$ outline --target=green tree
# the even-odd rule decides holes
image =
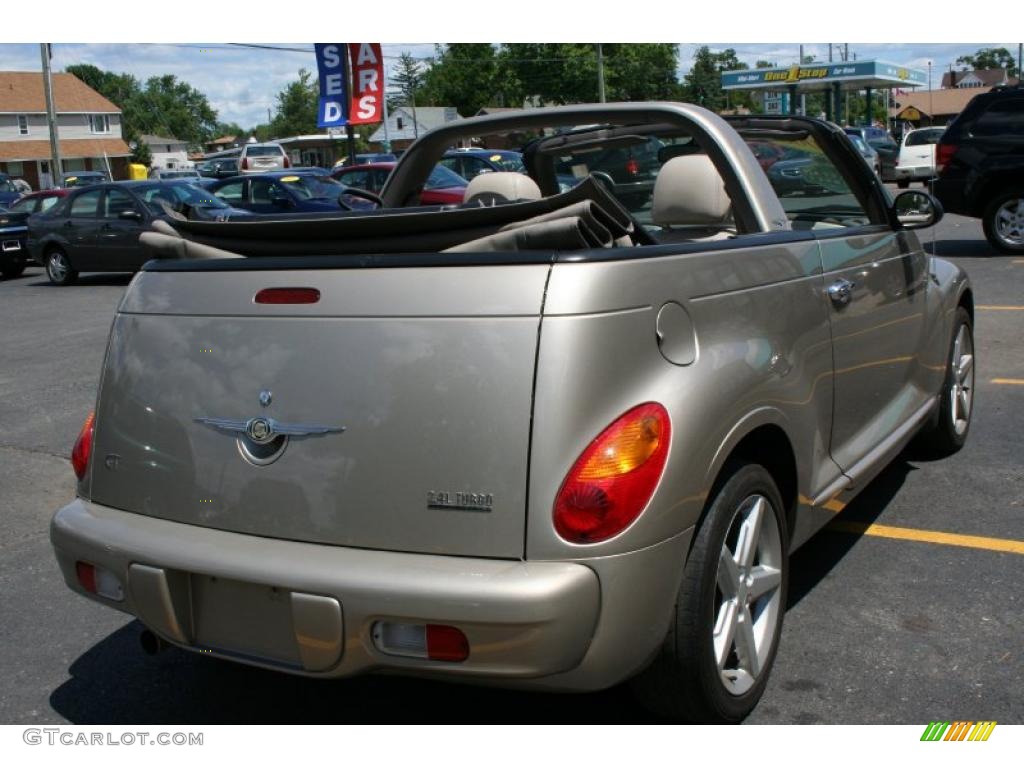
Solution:
[[[248,136],[250,132],[248,132],[235,122],[218,122],[214,130],[215,138],[219,138],[223,136],[232,136],[239,137]]]
[[[171,136],[187,142],[193,148],[201,148],[203,144],[213,138],[217,123],[217,113],[210,105],[205,95],[172,74],[149,78],[139,98],[146,114],[140,117],[140,132]]]
[[[149,146],[139,138],[137,138],[128,144],[132,149],[129,162],[141,164],[148,167],[152,164],[152,155]]]
[[[1013,77],[1017,75],[1017,63],[1015,58],[1006,48],[1001,47],[997,48],[981,48],[972,55],[961,56],[956,60],[956,64],[965,64],[968,68],[981,70],[988,69],[1006,69],[1008,76]]]
[[[402,105],[414,107],[418,100],[421,105],[427,105],[431,103],[429,94],[423,92],[425,80],[425,70],[421,63],[407,52],[401,52],[398,62],[391,75],[390,84],[397,87],[399,93],[388,101],[389,109]]]
[[[276,112],[269,126],[272,133],[278,138],[317,133],[317,118],[319,99],[319,84],[309,71],[300,68],[298,80],[290,82],[277,96]]]
[[[149,134],[171,136],[186,141],[195,149],[211,138],[216,126],[217,115],[201,92],[170,74],[148,79],[143,87],[136,78],[126,73],[120,74],[103,70],[90,64],[78,64],[67,67],[65,71],[73,74],[122,109],[122,135],[129,144],[141,144],[140,135]]]
[[[454,106],[460,114],[467,117],[476,114],[482,107],[493,105],[495,94],[498,89],[499,64],[496,49],[490,43],[450,43],[443,49],[438,46],[432,64],[422,76],[422,97],[430,103],[440,106]],[[404,58],[400,58],[398,70],[392,80],[404,92],[406,103],[411,103],[410,88],[416,77],[415,68],[409,66]]]
[[[721,86],[721,74],[725,71],[747,69],[747,65],[738,59],[734,49],[729,48],[719,52],[712,52],[708,46],[702,46],[695,52],[693,65],[684,77],[683,84],[683,94],[684,100],[715,110],[724,108],[727,103],[727,98]],[[735,99],[741,100],[751,95],[737,93]]]

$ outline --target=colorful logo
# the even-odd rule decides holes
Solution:
[[[995,721],[981,721],[977,722],[967,721],[932,721],[928,725],[921,737],[920,741],[987,741],[992,732],[997,724]]]

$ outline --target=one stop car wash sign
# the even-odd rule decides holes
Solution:
[[[317,127],[339,127],[351,124],[375,123],[381,121],[383,90],[383,62],[380,44],[368,43],[336,44],[315,44],[320,92]],[[349,97],[349,55],[351,55],[351,101]]]

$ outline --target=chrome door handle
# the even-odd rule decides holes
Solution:
[[[855,287],[855,283],[841,278],[828,287],[828,293],[829,297],[834,304],[838,306],[842,306],[847,304],[851,301],[853,288]]]

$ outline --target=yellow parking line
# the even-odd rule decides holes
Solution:
[[[1024,555],[1024,541],[967,535],[866,523],[835,520],[828,524],[829,529],[847,533],[929,543],[980,549]]]
[[[975,309],[994,311],[1024,311],[1024,306],[996,305],[978,305]]]
[[[995,378],[990,381],[994,384],[1007,385],[1013,385],[1024,386],[1024,379]]]

